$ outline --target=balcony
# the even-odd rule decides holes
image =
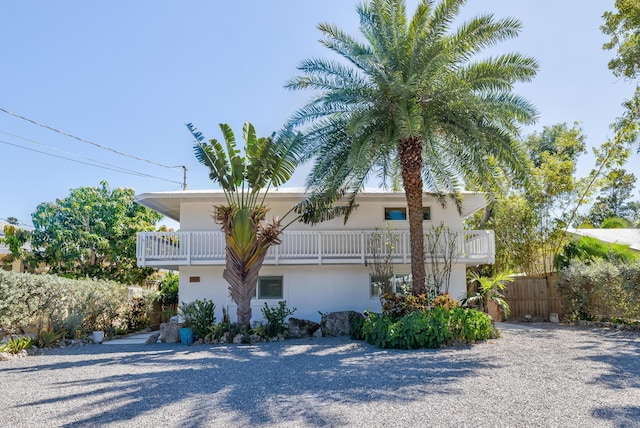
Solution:
[[[373,260],[369,245],[370,238],[375,231],[371,230],[350,230],[346,231],[287,231],[281,235],[282,244],[270,247],[264,261],[264,265],[299,265],[364,264]],[[175,269],[180,266],[208,266],[225,264],[225,245],[224,234],[220,231],[193,231],[189,232],[143,232],[137,234],[137,260],[139,266]],[[457,256],[455,262],[471,265],[493,263],[495,258],[495,243],[493,231],[478,230],[460,232],[456,238]],[[409,231],[394,232],[398,239],[392,257],[394,263],[410,263]]]

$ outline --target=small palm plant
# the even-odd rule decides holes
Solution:
[[[514,282],[511,272],[501,272],[491,277],[482,276],[476,272],[469,272],[468,279],[471,284],[476,283],[480,286],[478,291],[468,293],[467,297],[462,302],[463,306],[467,306],[476,307],[485,312],[488,312],[488,302],[491,301],[495,303],[503,314],[505,319],[509,317],[510,313],[510,309],[508,304],[505,299],[504,291],[506,287],[506,282]]]

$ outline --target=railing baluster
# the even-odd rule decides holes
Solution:
[[[278,265],[315,260],[316,264],[325,264],[329,259],[350,263],[365,263],[370,252],[368,244],[372,231],[366,230],[356,231],[288,231],[282,237],[282,245],[271,248],[267,260]],[[218,263],[224,260],[226,254],[224,233],[220,231],[190,231],[186,232],[140,232],[136,240],[136,253],[140,266],[159,264],[174,260],[176,265],[192,263],[196,261],[205,264],[209,262]],[[459,261],[473,261],[493,263],[495,256],[495,239],[492,231],[465,231],[460,233],[456,243]],[[410,244],[408,231],[398,231],[394,233],[398,238],[396,246],[393,251],[395,262],[410,263]],[[439,256],[443,249],[439,248]]]

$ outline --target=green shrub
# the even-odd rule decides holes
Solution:
[[[460,308],[448,309],[441,307],[436,307],[429,311],[415,311],[395,320],[389,315],[369,314],[362,327],[362,332],[364,340],[380,348],[395,348],[404,349],[427,348],[437,348],[443,345],[455,343],[461,341],[468,343],[478,340],[485,340],[491,337],[491,319],[485,314],[473,309]]]
[[[363,331],[363,327],[366,319],[369,315],[369,313],[365,312],[365,317],[361,317],[359,316],[351,318],[351,338],[357,340],[364,340]]]
[[[640,262],[628,263],[614,263],[607,261],[597,260],[590,263],[572,262],[561,273],[562,278],[558,285],[564,300],[564,306],[568,314],[574,319],[595,319],[617,317],[628,319],[640,319]]]
[[[206,335],[210,332],[210,328],[215,325],[216,318],[215,315],[215,305],[213,301],[206,299],[202,300],[196,300],[187,304],[183,302],[180,307],[180,311],[185,320],[185,324],[193,329],[195,338],[196,340],[200,339],[204,339]]]
[[[588,264],[598,260],[603,260],[615,263],[626,262],[632,262],[637,259],[637,254],[626,245],[618,244],[608,244],[591,237],[584,236],[573,240],[567,243],[557,258],[556,265],[559,270],[567,268],[572,261],[577,261]]]
[[[429,310],[430,304],[428,297],[424,294],[419,296],[409,295],[404,295],[393,293],[389,293],[381,296],[380,298],[382,305],[382,314],[390,316],[394,321],[416,311],[424,312]]]
[[[57,346],[60,340],[64,337],[65,333],[63,330],[58,332],[51,330],[45,330],[40,332],[37,336],[35,341],[36,345],[40,348],[46,348],[53,347]]]
[[[178,303],[179,281],[179,275],[169,271],[164,276],[160,282],[160,288],[154,297],[154,301],[159,303],[163,310],[176,307]]]
[[[288,308],[285,301],[279,301],[277,307],[270,308],[265,301],[265,306],[262,310],[262,313],[266,321],[266,323],[261,330],[262,335],[267,338],[276,336],[283,333],[287,328],[286,318],[294,313],[298,309],[294,308]]]
[[[30,327],[35,327],[40,330],[45,326],[52,326],[55,331],[65,331],[68,337],[75,338],[94,330],[103,330],[107,334],[114,331],[120,321],[127,299],[127,287],[115,282],[100,280],[74,280],[52,275],[19,274],[11,272],[0,271],[0,329],[10,333],[19,333]]]
[[[124,328],[129,332],[133,332],[138,331],[150,325],[150,319],[148,313],[148,301],[143,297],[132,297],[128,302],[123,316]]]
[[[626,219],[618,217],[611,217],[603,220],[600,227],[603,229],[607,229],[626,228],[629,226],[628,222]]]
[[[28,336],[20,336],[22,337],[11,338],[0,346],[0,352],[6,352],[14,355],[24,350],[31,349],[33,346],[33,339]]]

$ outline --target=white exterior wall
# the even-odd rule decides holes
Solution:
[[[367,200],[359,200],[358,207],[351,215],[346,225],[341,217],[311,226],[300,222],[293,222],[287,230],[348,230],[371,229],[384,226],[384,207],[406,207],[406,201],[403,195],[395,194],[391,197],[385,197],[381,194]],[[209,202],[182,202],[180,209],[180,231],[200,231],[219,230],[219,227],[212,218],[214,204],[224,203],[224,198]],[[459,232],[463,230],[463,220],[451,201],[445,209],[432,197],[425,197],[424,205],[431,208],[431,220],[423,222],[426,233],[430,227],[444,223],[453,231]],[[267,203],[272,210],[268,213],[268,218],[276,216],[282,217],[299,199],[292,197],[285,201],[280,200]],[[402,230],[409,230],[408,220],[394,220],[389,222],[393,229]],[[291,214],[282,222],[285,224],[295,217]]]
[[[283,298],[270,300],[254,300],[252,307],[252,321],[259,321],[263,319],[261,310],[265,302],[270,306],[276,306],[279,300],[285,300],[290,308],[297,308],[294,317],[320,322],[319,311],[325,313],[329,312],[351,310],[362,312],[366,310],[380,312],[381,308],[379,297],[370,295],[370,269],[364,266],[352,265],[325,265],[321,266],[264,266],[260,272],[260,276],[283,276]],[[205,299],[213,300],[216,305],[216,317],[219,322],[222,318],[222,307],[228,307],[231,321],[236,321],[236,307],[229,296],[227,283],[222,277],[224,266],[198,267],[190,266],[180,268],[179,302],[186,302]],[[456,264],[452,270],[450,292],[454,298],[459,299],[466,291],[465,275],[466,271],[464,264]],[[396,265],[394,271],[398,274],[410,274],[410,265]],[[190,277],[200,277],[200,282],[190,282]]]
[[[319,311],[324,313],[334,311],[353,310],[361,312],[367,310],[379,312],[381,308],[378,296],[370,296],[370,268],[363,265],[344,264],[340,265],[310,265],[262,266],[260,276],[283,276],[283,298],[289,307],[297,308],[294,317],[320,321]],[[224,266],[180,266],[179,302],[188,302],[206,298],[215,301],[217,321],[222,320],[222,307],[228,307],[231,319],[236,321],[236,310],[228,292],[228,285],[222,277]],[[342,217],[312,226],[297,222],[293,223],[287,230],[352,230],[371,229],[384,226],[384,207],[407,207],[404,193],[369,193],[358,198],[358,206],[345,226]],[[220,229],[212,217],[214,204],[225,203],[224,196],[220,192],[206,199],[202,198],[180,199],[180,231],[211,231]],[[452,202],[444,209],[433,196],[426,195],[422,204],[431,208],[431,221],[424,221],[425,234],[431,227],[444,223],[454,232],[463,232],[463,219]],[[284,215],[293,205],[303,198],[301,194],[272,191],[267,201],[271,209],[268,217]],[[460,299],[466,291],[466,267],[463,262],[453,265],[449,292],[453,298]],[[273,300],[255,300],[252,306],[252,320],[261,320],[265,301],[271,306],[278,304],[279,299]],[[481,195],[465,196],[465,205],[469,202],[469,213],[482,206]],[[408,220],[389,221],[391,229],[408,230]],[[409,274],[411,270],[409,264],[393,266],[396,274]],[[199,277],[199,282],[190,282],[190,277]]]

